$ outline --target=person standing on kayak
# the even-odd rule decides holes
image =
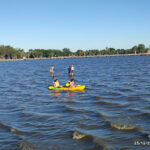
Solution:
[[[55,87],[59,87],[57,88],[62,87],[59,83],[58,79],[55,79],[53,83],[54,88]]]

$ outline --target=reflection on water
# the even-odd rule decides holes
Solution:
[[[135,141],[149,141],[150,133],[149,119],[150,117],[150,96],[149,91],[150,79],[150,56],[130,56],[128,57],[107,57],[95,58],[63,59],[24,61],[0,62],[0,139],[0,149],[5,150],[69,150],[101,150],[105,149],[114,150],[131,150],[135,149],[140,150],[149,150],[149,146],[138,146],[134,145]],[[59,80],[61,85],[65,85],[73,77],[76,85],[86,85],[85,91],[64,91],[58,90],[54,91],[48,90],[48,86],[53,84],[55,77]],[[68,75],[68,67],[73,63],[75,67],[75,74],[72,76]],[[49,69],[52,64],[55,68],[55,73],[50,74]]]
[[[67,97],[71,98],[75,96],[75,92],[71,91],[68,91],[67,93]]]
[[[54,78],[55,77],[54,73],[51,73],[51,77]]]
[[[84,90],[82,91],[71,91],[67,90],[69,91],[55,90],[50,90],[49,94],[57,97],[61,97],[62,92],[64,96],[64,93],[67,93],[65,95],[67,96],[65,97],[72,98],[74,97],[76,93],[82,93],[86,92]]]
[[[70,79],[74,79],[74,73],[70,73],[69,75]]]
[[[60,90],[53,90],[55,91],[50,91],[50,95],[57,96],[55,97],[60,97],[61,95],[61,94]]]

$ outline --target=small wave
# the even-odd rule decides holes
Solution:
[[[128,110],[132,112],[132,115],[134,112],[135,115],[133,116],[138,117],[149,118],[150,112],[146,111],[146,108],[144,106],[144,110],[132,108],[128,109]]]
[[[105,150],[111,150],[111,148],[109,148],[109,145],[107,143],[112,141],[108,141],[108,139],[105,139],[98,137],[100,138],[96,138],[92,141],[102,149]]]
[[[126,105],[122,105],[114,106],[117,108],[125,108],[130,106],[130,104],[124,104]]]
[[[148,107],[145,107],[145,109],[150,109],[150,106],[146,106]]]
[[[112,121],[111,126],[111,127],[121,130],[135,130],[137,128],[135,127],[122,124],[114,123]]]
[[[89,125],[87,126],[88,130],[92,130],[95,129],[93,130],[98,129],[101,127],[98,125],[96,125],[92,124],[94,125]]]
[[[117,97],[120,96],[118,97],[122,96],[122,94],[117,92],[112,92],[110,93],[111,95],[116,97],[117,95]],[[114,97],[113,99],[115,99]]]
[[[120,89],[121,92],[133,92],[133,90],[131,89]]]
[[[109,117],[104,114],[105,113],[99,112],[97,112],[97,115],[105,120]]]
[[[123,104],[125,105],[118,103],[114,103],[103,101],[99,101],[95,102],[95,104],[104,105],[108,105],[109,108],[124,108],[130,106],[130,104]]]
[[[19,147],[22,149],[20,150],[38,150],[34,145],[30,143],[25,140],[21,140],[20,145],[19,143]]]
[[[12,128],[9,130],[13,133],[22,134],[24,133],[20,130],[13,128]]]
[[[11,128],[11,127],[0,122],[0,128],[3,128],[9,132],[17,134],[22,134],[27,133],[20,130],[13,128]],[[19,146],[21,149],[22,150],[38,150],[32,146],[32,145],[28,143],[24,140],[22,140],[19,145]],[[33,134],[32,132],[31,135]]]
[[[121,105],[116,104],[108,106],[108,108],[126,108],[130,106],[130,104],[125,105]]]
[[[102,99],[102,97],[98,96],[93,97],[96,99]]]
[[[113,105],[113,103],[102,101],[98,101],[94,103],[97,103],[95,104],[106,105]]]
[[[10,128],[10,131],[15,134],[18,134],[23,135],[21,134],[25,135],[24,134],[28,135],[32,135],[36,132],[32,132],[30,131],[31,132],[23,131],[22,131],[18,129],[12,128]]]
[[[107,146],[102,143],[104,142],[98,142],[96,138],[95,140],[94,137],[90,135],[86,134],[76,130],[77,131],[74,131],[73,135],[73,139],[76,140],[88,140],[88,143],[92,143],[93,147],[89,148],[92,150],[92,149],[97,150],[104,150],[106,147]]]
[[[87,143],[92,143],[93,147],[90,149],[101,150],[105,150],[103,149],[107,150],[110,150],[110,148],[108,148],[107,144],[108,140],[101,138],[94,137],[90,134],[84,133],[81,131],[75,130],[73,134],[73,139],[76,140],[86,140],[89,142]]]
[[[68,106],[64,106],[65,109],[64,112],[68,112],[77,113],[82,113],[82,111],[78,109],[78,110]]]
[[[67,105],[62,106],[65,108],[64,112],[68,112],[77,113],[84,113],[82,112],[87,113],[93,112],[92,111],[84,109],[78,108],[79,109],[71,107]]]
[[[9,130],[11,128],[9,126],[1,122],[0,123],[0,128],[5,128],[3,129]]]
[[[90,135],[86,134],[79,131],[75,130],[73,134],[73,138],[74,140],[78,140],[87,138],[92,140],[94,138]]]
[[[94,96],[94,99],[106,99],[115,100],[115,98],[113,97],[104,97],[98,96]]]
[[[143,111],[142,117],[143,116],[149,117],[150,113],[148,112]]]
[[[10,89],[5,92],[10,93],[15,93],[20,91],[16,91],[14,90]]]

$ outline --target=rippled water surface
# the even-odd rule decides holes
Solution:
[[[150,141],[149,137],[150,133],[150,56],[128,56],[124,57],[111,57],[89,58],[67,59],[40,60],[24,61],[0,62],[0,149],[3,150],[105,150],[131,150],[135,149],[140,150],[149,150],[150,146],[144,146],[144,141],[146,142]],[[86,85],[85,92],[52,91],[48,90],[48,86],[52,83],[54,79],[58,77],[60,84],[64,85],[70,78],[67,73],[68,66],[73,64],[75,67],[75,84]],[[51,65],[54,65],[55,75],[56,77],[52,78],[49,71]],[[136,141],[140,142],[141,146],[136,145]]]

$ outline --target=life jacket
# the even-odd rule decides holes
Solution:
[[[74,86],[74,82],[69,82],[69,86]]]
[[[55,82],[54,85],[54,87],[59,87],[59,82]]]

